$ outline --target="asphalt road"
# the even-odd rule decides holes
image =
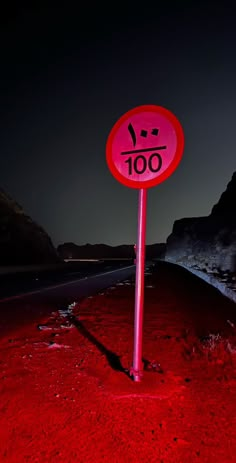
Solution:
[[[0,275],[0,301],[11,297],[36,291],[43,289],[57,286],[56,292],[58,293],[59,289],[58,290],[59,285],[69,283],[70,285],[70,290],[74,294],[76,285],[72,285],[71,282],[76,282],[80,280],[88,278],[94,275],[98,275],[104,273],[116,271],[133,265],[133,260],[121,261],[107,261],[85,262],[78,262],[67,264],[54,269],[33,271],[24,271],[13,273]],[[81,288],[89,285],[84,280],[84,284],[79,284]],[[65,284],[62,291],[63,293],[67,292]],[[112,279],[109,276],[109,281]]]
[[[47,280],[41,274],[40,287],[38,289],[31,276],[26,276],[22,281],[20,287],[17,278],[17,274],[12,280],[13,284],[12,288],[5,288],[5,296],[2,295],[0,302],[0,336],[7,336],[32,322],[38,323],[42,317],[49,316],[52,312],[66,307],[74,302],[78,302],[84,298],[94,294],[119,282],[134,277],[136,265],[119,264],[117,263],[112,265],[104,264],[98,268],[91,268],[86,270],[86,276],[82,276],[82,273],[73,272],[73,280],[71,274],[56,276],[52,273]],[[7,289],[12,293],[6,296]],[[4,294],[4,288],[2,288],[2,294]],[[44,285],[47,281],[47,286]]]
[[[108,268],[107,264],[99,269],[93,269],[93,274],[87,273],[83,276],[69,281],[62,280],[49,284],[43,288],[31,288],[27,293],[10,296],[0,299],[0,336],[9,336],[9,338],[21,328],[26,327],[29,323],[34,322],[36,326],[52,313],[60,309],[68,308],[68,305],[94,294],[114,285],[118,282],[135,277],[135,265],[129,265],[116,268]],[[191,312],[194,317],[198,317],[200,313],[205,314],[205,326],[217,333],[224,318],[224,325],[227,329],[232,330],[229,320],[235,327],[236,323],[235,314],[235,304],[228,300],[217,290],[179,266],[163,262],[159,262],[151,268],[150,262],[146,267],[151,269],[151,273],[155,276],[159,289],[158,300],[152,301],[161,307],[167,296],[171,298],[173,309],[173,317],[176,310],[183,305],[187,312]],[[145,293],[146,300],[153,297],[152,291]]]

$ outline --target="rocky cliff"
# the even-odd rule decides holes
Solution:
[[[174,223],[173,230],[167,241],[166,256],[166,260],[171,261],[211,273],[218,273],[223,272],[236,273],[236,215],[235,211],[236,193],[236,171],[226,189],[226,190],[221,196],[218,203],[214,206],[209,216],[197,218],[185,218],[178,220]]]
[[[42,227],[33,222],[30,217],[25,214],[21,206],[10,197],[7,193],[0,189],[0,266],[7,265],[41,264],[54,263],[59,262],[59,256],[49,237]]]

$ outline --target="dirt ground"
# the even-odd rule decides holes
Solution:
[[[66,463],[89,462],[130,463],[134,462],[181,463],[236,463],[236,305],[207,284],[180,268],[162,263],[152,273],[145,276],[145,296],[143,342],[143,377],[140,383],[131,381],[129,370],[132,365],[133,347],[134,282],[126,282],[68,307],[31,307],[27,301],[13,301],[11,307],[1,307],[1,326],[11,317],[11,330],[2,335],[0,342],[0,462],[5,463]],[[38,314],[34,320],[26,321],[29,310]]]

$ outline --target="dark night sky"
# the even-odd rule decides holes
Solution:
[[[183,159],[174,174],[162,184],[148,190],[147,243],[162,242],[170,234],[174,220],[184,217],[207,215],[226,187],[236,167],[235,145],[236,123],[236,36],[234,2],[219,2],[169,1],[137,3],[132,7],[121,3],[115,3],[112,10],[91,4],[75,10],[66,2],[63,8],[37,7],[6,11],[1,13],[1,89],[0,186],[22,205],[26,213],[45,228],[56,245],[70,240],[78,244],[90,243],[125,244],[136,242],[138,191],[122,186],[111,175],[105,162],[105,145],[110,130],[118,118],[127,111],[142,104],[155,104],[166,107],[178,117],[185,132],[185,147]]]

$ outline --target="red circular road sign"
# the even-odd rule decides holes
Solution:
[[[113,176],[121,183],[132,188],[147,188],[152,187],[162,182],[170,176],[177,167],[182,157],[184,144],[184,136],[182,127],[175,115],[168,110],[162,107],[153,105],[142,105],[130,110],[126,113],[116,122],[111,131],[108,138],[106,148],[106,157],[108,166]]]

